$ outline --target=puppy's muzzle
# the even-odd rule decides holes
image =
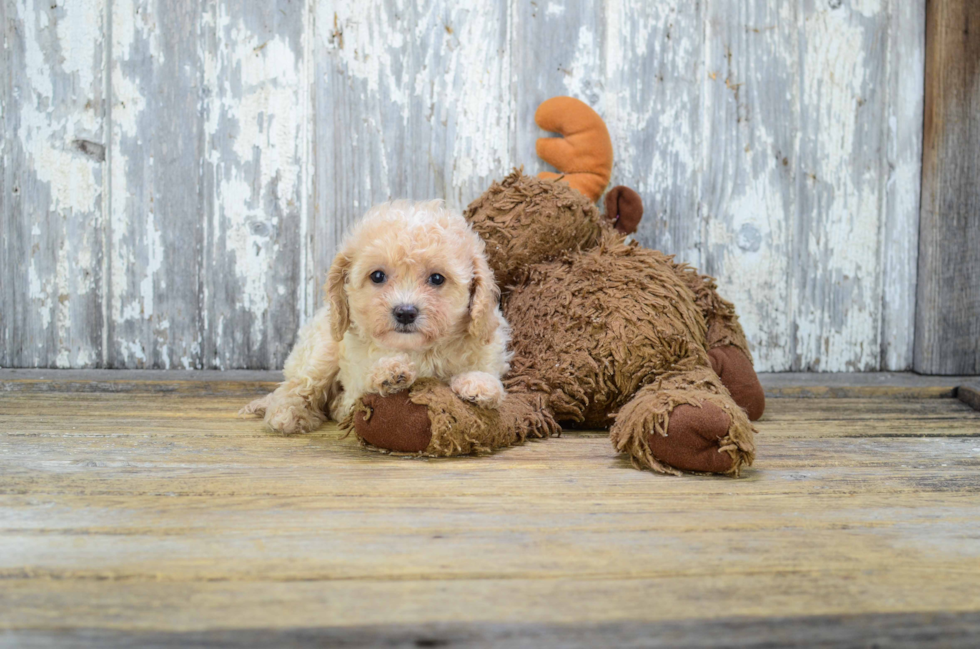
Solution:
[[[418,317],[419,313],[418,309],[413,305],[402,304],[394,307],[392,313],[394,318],[399,325],[406,326],[414,324]]]

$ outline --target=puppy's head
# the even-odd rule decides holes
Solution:
[[[331,308],[332,334],[337,341],[341,340],[349,328],[360,337],[373,340],[382,347],[402,351],[424,350],[453,337],[470,336],[489,343],[499,323],[496,308],[499,292],[485,258],[483,242],[468,226],[461,214],[449,210],[439,201],[416,203],[400,201],[376,206],[370,210],[348,236],[329,273],[325,289]]]

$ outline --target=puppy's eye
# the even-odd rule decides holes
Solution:
[[[429,278],[429,283],[433,285],[438,286],[442,285],[445,281],[445,277],[437,273],[433,273]]]
[[[386,274],[382,271],[378,270],[371,273],[369,277],[373,283],[378,284],[384,283],[386,279]]]

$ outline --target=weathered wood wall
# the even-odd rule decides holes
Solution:
[[[917,289],[916,334],[914,369],[924,373],[961,374],[980,374],[980,0],[936,0],[927,4],[925,121],[920,236],[919,279]]]
[[[345,227],[371,203],[394,197],[442,197],[461,207],[516,164],[536,173],[534,108],[549,95],[571,94],[593,105],[607,119],[617,152],[613,181],[637,188],[648,207],[638,238],[717,274],[724,292],[737,303],[762,370],[864,370],[909,368],[913,350],[923,87],[925,0],[710,0],[454,1],[276,0],[264,3],[217,0],[1,0],[3,167],[0,186],[0,366],[259,368],[281,366],[297,327],[321,299],[318,286]]]

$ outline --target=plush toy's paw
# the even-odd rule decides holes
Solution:
[[[671,412],[666,436],[654,432],[649,435],[647,440],[652,454],[659,460],[680,470],[712,473],[728,473],[733,467],[733,457],[722,448],[721,440],[727,436],[731,418],[719,406],[706,401],[699,407],[684,404],[678,406]]]
[[[498,408],[505,398],[505,390],[501,382],[497,377],[485,372],[474,371],[460,374],[453,377],[451,381],[450,386],[454,393],[462,399],[470,401],[483,408]]]
[[[406,355],[400,354],[384,358],[378,361],[372,370],[369,380],[372,391],[384,396],[405,390],[415,382],[417,375],[416,369]]]
[[[737,405],[745,411],[751,421],[756,421],[763,415],[765,408],[765,394],[751,361],[741,350],[734,346],[728,345],[709,350],[709,356],[712,367],[732,396]]]
[[[356,408],[353,418],[353,423],[356,433],[361,439],[378,448],[399,452],[414,453],[425,451],[432,437],[432,433],[427,406],[411,402],[407,390],[399,393],[386,396],[375,394],[365,394],[361,400],[365,408]]]
[[[487,452],[523,441],[527,437],[546,437],[557,434],[560,430],[545,406],[546,395],[532,394],[507,395],[499,409],[487,409],[459,398],[449,385],[432,378],[421,378],[410,390],[386,396],[366,393],[354,406],[351,416],[341,422],[342,428],[352,428],[363,441],[377,448],[392,451],[445,457]]]
[[[239,410],[238,415],[241,417],[250,417],[248,416],[264,417],[267,409],[273,397],[273,393],[270,393],[262,397],[254,400]]]

